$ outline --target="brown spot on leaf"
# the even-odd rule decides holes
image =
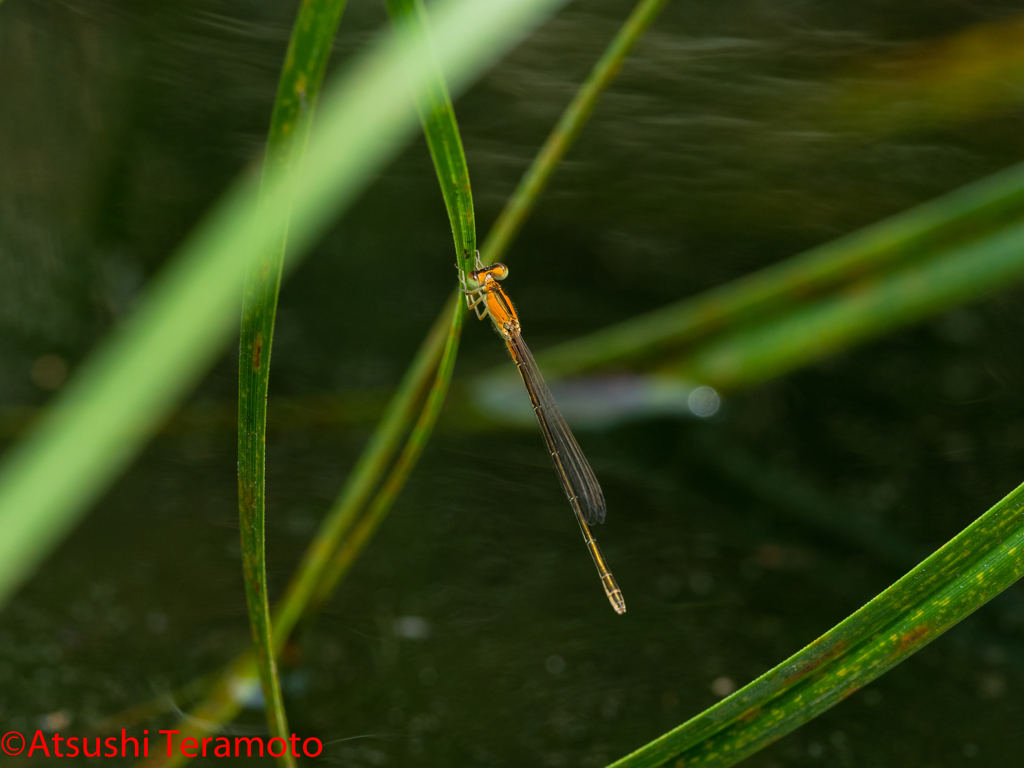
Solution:
[[[900,635],[899,643],[894,655],[898,656],[919,645],[929,634],[929,625],[925,623],[918,626]]]
[[[739,722],[748,723],[754,720],[760,713],[762,708],[760,704],[750,708],[741,714],[738,719]]]
[[[800,667],[800,669],[786,679],[783,685],[783,689],[787,688],[799,681],[803,680],[813,674],[817,669],[838,657],[844,652],[848,644],[847,640],[843,639],[836,642],[827,652],[823,653],[811,662]]]
[[[253,347],[252,366],[254,371],[258,371],[260,367],[262,343],[262,334],[258,331]]]

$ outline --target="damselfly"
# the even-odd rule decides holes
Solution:
[[[606,508],[603,492],[589,464],[580,449],[541,374],[534,359],[522,337],[518,315],[499,283],[508,275],[508,268],[500,262],[484,267],[477,258],[476,270],[467,275],[463,285],[468,307],[476,312],[479,319],[489,316],[502,337],[522,377],[560,482],[574,512],[610,603],[617,613],[624,614],[626,607],[622,594],[606,563],[589,526],[605,520]]]

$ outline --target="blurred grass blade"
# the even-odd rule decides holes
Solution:
[[[328,94],[309,138],[307,159],[299,171],[271,172],[260,196],[256,179],[250,175],[236,184],[184,244],[169,268],[151,286],[139,309],[87,363],[34,430],[9,455],[0,470],[0,604],[4,601],[139,450],[150,433],[206,368],[236,327],[244,273],[252,257],[276,246],[288,231],[290,256],[302,254],[333,217],[353,199],[410,134],[415,124],[415,107],[408,97],[426,91],[430,83],[422,65],[437,55],[452,87],[460,87],[558,5],[561,0],[450,0],[434,10],[433,43],[413,34],[400,43],[390,38],[378,44]]]
[[[706,711],[613,764],[614,768],[650,768],[670,763],[675,766],[718,768],[734,765],[828,709],[904,660],[1018,580],[1024,573],[1024,486],[1019,487],[938,551],[842,623],[775,668]]]
[[[562,397],[565,416],[580,427],[604,426],[659,415],[693,414],[690,398],[698,386],[708,386],[719,392],[738,390],[783,375],[818,360],[927,317],[1024,281],[1024,223],[1017,223],[970,243],[894,271],[846,285],[843,290],[814,302],[799,303],[779,315],[714,335],[674,358],[658,360],[654,373],[628,376],[621,374],[594,379],[580,378],[553,382],[552,390]],[[512,425],[528,423],[528,405],[520,397],[515,382],[502,368],[479,375],[468,387],[473,416]]]
[[[577,138],[591,115],[600,95],[617,75],[625,57],[665,4],[666,0],[640,0],[563,114],[499,215],[482,248],[482,259],[486,265],[501,259],[532,209],[554,171]]]
[[[687,380],[726,390],[740,388],[782,375],[811,362],[923,318],[1006,287],[1024,279],[1024,223],[1015,224],[985,238],[873,280],[852,285],[838,294],[805,306],[799,306],[776,319],[720,336],[682,356],[676,363],[662,366],[661,372],[670,371]]]
[[[244,585],[271,735],[287,740],[289,733],[272,644],[272,631],[266,575],[265,548],[265,472],[266,410],[274,322],[287,244],[287,227],[274,247],[256,252],[245,279],[242,304],[239,357],[238,452],[239,516]],[[307,0],[301,4],[288,47],[272,112],[263,172],[263,184],[271,184],[275,174],[283,176],[296,172],[303,162],[309,131],[336,32],[346,0]],[[295,759],[287,749],[276,761],[286,767],[295,765]]]
[[[274,612],[275,643],[278,653],[301,617],[308,610],[314,595],[324,593],[323,583],[330,578],[327,574],[331,562],[341,550],[349,547],[346,536],[368,505],[372,494],[398,452],[401,441],[424,399],[432,373],[436,377],[444,352],[450,344],[451,329],[455,322],[454,315],[462,299],[458,294],[453,294],[425,340],[365,449],[307,551],[281,602]]]
[[[546,376],[553,379],[625,361],[638,361],[770,314],[780,312],[846,284],[947,250],[954,245],[973,241],[1024,216],[1024,164],[1017,165],[902,213],[722,286],[539,353],[536,358]]]
[[[464,316],[466,308],[460,296],[456,304],[443,356],[425,406],[400,456],[357,527],[337,551],[318,587],[310,608],[317,609],[325,602],[364,548],[390,509],[419,458],[437,420],[451,381]]]
[[[475,217],[469,175],[460,134],[445,77],[435,56],[427,63],[429,83],[417,100],[419,115],[452,226],[457,261],[462,272],[472,269],[476,243]],[[427,12],[421,0],[385,0],[398,36],[413,34],[432,40]]]
[[[979,120],[1019,105],[1024,95],[1020,85],[1024,64],[1024,16],[1018,15],[971,26],[947,36],[898,48],[847,75],[833,98],[825,101],[830,124],[863,140],[867,134],[876,136]]]

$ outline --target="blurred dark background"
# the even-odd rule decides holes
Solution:
[[[282,668],[292,730],[327,744],[321,760],[347,766],[601,766],[677,725],[794,653],[873,597],[913,565],[804,522],[805,513],[870,520],[890,539],[924,555],[946,541],[1024,480],[1024,362],[1019,288],[1006,291],[727,399],[712,420],[651,419],[578,435],[609,499],[608,523],[597,534],[629,603],[623,619],[610,611],[536,432],[461,431],[444,419],[392,514],[327,609],[288,649]],[[527,337],[535,351],[707,289],[975,180],[1022,159],[1024,85],[959,108],[957,83],[944,84],[934,44],[977,28],[1011,31],[1021,24],[1024,4],[919,0],[903,3],[671,1],[631,56],[505,260]],[[126,313],[201,215],[238,173],[258,160],[296,5],[258,0],[181,0],[177,3],[7,0],[0,7],[0,423],[7,445]],[[235,461],[236,352],[229,349],[188,401],[229,417],[172,422],[0,615],[0,725],[3,730],[74,729],[175,688],[231,659],[249,641],[237,533]],[[370,433],[369,415],[339,426],[274,416],[275,398],[287,398],[293,414],[320,397],[393,388],[455,281],[449,225],[424,143],[415,141],[285,282],[274,344],[268,446],[268,557],[272,589],[280,591]],[[1012,764],[1019,752],[1024,676],[1024,592],[1015,587],[894,671],[747,762],[748,766],[944,766]],[[575,1],[456,101],[482,237],[551,127],[632,6]],[[387,24],[382,3],[352,0],[343,18],[331,68],[343,65]],[[490,329],[473,321],[466,329],[457,377],[504,362],[505,353]],[[901,78],[900,57],[935,70],[944,111],[885,90]],[[263,713],[255,707],[230,726],[234,734],[264,733]],[[1001,79],[1024,81],[1009,49]]]

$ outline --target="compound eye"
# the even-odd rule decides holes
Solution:
[[[484,285],[489,280],[499,281],[505,279],[508,273],[508,269],[503,263],[494,263],[494,264],[472,272],[467,275],[468,281],[474,285]]]

